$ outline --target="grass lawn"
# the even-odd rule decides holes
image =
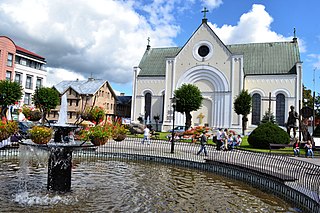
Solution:
[[[262,149],[252,148],[248,142],[248,136],[246,136],[242,138],[242,142],[240,146],[241,149],[249,151],[258,152],[268,153],[271,151],[268,149]],[[287,148],[283,148],[276,150],[272,150],[271,153],[275,154],[279,154],[284,155],[293,156],[293,148],[291,147],[285,147]],[[172,133],[166,132],[156,132],[159,133],[159,139],[162,140],[168,140],[167,136],[171,134]],[[131,135],[129,132],[127,135],[128,137],[132,137],[143,138],[143,134]],[[305,156],[305,151],[304,149],[300,149],[300,156]],[[315,150],[314,155],[319,157],[320,156],[320,152]],[[211,139],[207,141],[209,145],[215,145]],[[193,142],[189,139],[187,140],[181,140],[181,141],[190,143]]]

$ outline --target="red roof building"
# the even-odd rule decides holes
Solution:
[[[17,82],[22,85],[24,97],[20,100],[19,105],[31,105],[31,98],[36,88],[44,85],[46,81],[47,73],[43,66],[46,64],[45,58],[37,54],[19,46],[15,44],[13,40],[5,36],[0,36],[0,80],[8,80]]]

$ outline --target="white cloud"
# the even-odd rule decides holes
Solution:
[[[208,8],[209,9],[213,9],[218,8],[222,3],[223,5],[223,1],[221,0],[201,0],[203,6]]]
[[[309,54],[308,57],[309,58],[308,61],[309,59],[311,64],[312,62],[312,66],[318,70],[320,70],[320,54]]]
[[[82,75],[78,73],[76,73],[72,71],[63,69],[47,67],[47,69],[46,69],[48,73],[47,78],[46,86],[50,87],[62,81],[63,80],[77,80],[75,79],[81,80],[85,80],[85,77]]]
[[[145,6],[140,2],[134,1],[88,0],[70,0],[66,1],[56,0],[12,0],[10,1],[0,2],[0,29],[5,29],[5,34],[14,40],[16,44],[45,57],[48,63],[49,71],[48,82],[55,82],[59,79],[82,77],[88,77],[92,74],[95,78],[106,79],[111,82],[124,83],[132,82],[132,67],[138,64],[147,46],[147,38],[151,37],[151,46],[169,46],[174,45],[173,39],[180,30],[178,26],[173,24],[174,20],[172,13],[174,6],[174,1],[165,1],[157,0]],[[145,9],[144,16],[138,13],[136,8],[139,3]],[[57,76],[53,73],[62,73],[61,69],[70,74]],[[150,16],[150,20],[145,17]]]
[[[248,43],[270,42],[283,41],[288,41],[292,40],[292,37],[286,37],[271,30],[271,23],[273,22],[273,18],[270,15],[265,9],[265,6],[257,4],[254,4],[249,12],[243,14],[238,22],[236,26],[228,25],[224,25],[221,27],[219,27],[215,24],[209,23],[214,31],[225,44]],[[304,51],[304,42],[299,40],[301,51]]]

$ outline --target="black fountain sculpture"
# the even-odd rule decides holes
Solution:
[[[78,150],[91,147],[94,147],[94,145],[88,144],[82,141],[75,141],[72,134],[79,126],[66,124],[66,95],[62,96],[61,106],[58,123],[50,126],[54,129],[53,139],[49,143],[45,144],[36,144],[31,141],[31,139],[24,139],[19,143],[23,145],[33,146],[42,149],[49,150],[48,168],[47,187],[48,191],[62,192],[62,193],[71,191],[71,182],[72,160],[72,153],[74,150]],[[65,105],[63,108],[63,104]]]

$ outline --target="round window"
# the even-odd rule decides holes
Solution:
[[[201,57],[205,57],[209,54],[210,50],[208,46],[204,45],[200,46],[198,50],[198,53]]]

